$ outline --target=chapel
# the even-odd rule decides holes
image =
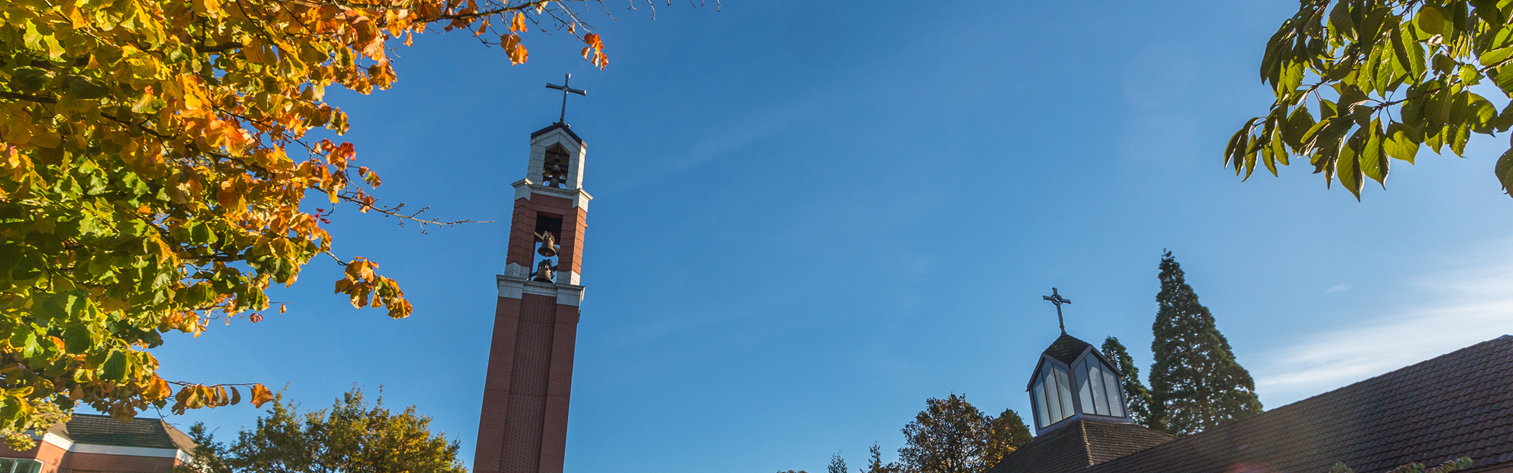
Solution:
[[[1123,407],[1122,376],[1097,348],[1064,332],[1062,334],[1042,353],[1027,385],[1036,436],[992,467],[987,473],[1325,473],[1341,461],[1357,472],[1387,472],[1403,464],[1420,463],[1431,466],[1464,457],[1473,459],[1473,473],[1513,473],[1513,336],[1507,335],[1240,420],[1179,439],[1132,423]]]

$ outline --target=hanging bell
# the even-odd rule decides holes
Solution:
[[[554,282],[554,275],[555,267],[550,260],[544,260],[538,263],[537,268],[533,275],[533,281],[550,283]]]
[[[559,248],[554,235],[549,232],[544,231],[535,235],[537,240],[541,242],[541,245],[537,252],[544,257],[553,257],[557,256]]]

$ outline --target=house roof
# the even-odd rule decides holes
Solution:
[[[54,426],[48,431],[78,444],[102,445],[126,447],[177,449],[192,453],[197,445],[186,435],[160,419],[146,418],[136,418],[124,423],[109,416],[75,413],[69,421]]]
[[[557,122],[547,127],[532,133],[531,138],[533,139],[554,130],[560,129],[567,133],[570,137],[581,145],[584,143],[582,139],[571,130],[569,125],[561,122]]]
[[[1055,472],[1083,471],[1088,467],[1172,441],[1172,437],[1130,423],[1117,423],[1072,419],[1066,424],[1044,433],[1011,453],[987,472],[990,473]]]
[[[1236,471],[1277,472],[1326,472],[1337,462],[1343,462],[1356,471],[1385,471],[1400,465],[1415,462],[1434,465],[1465,456],[1473,459],[1473,472],[1513,465],[1513,337],[1507,335],[1251,417],[1087,468],[1088,473],[1141,473],[1145,472],[1184,473]],[[1035,471],[1075,471],[1067,469],[1048,469]]]

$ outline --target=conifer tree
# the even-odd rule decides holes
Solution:
[[[1102,353],[1114,364],[1114,368],[1121,373],[1126,402],[1126,411],[1131,421],[1139,425],[1155,430],[1163,430],[1160,419],[1152,417],[1151,407],[1152,395],[1140,379],[1140,370],[1135,366],[1131,357],[1124,346],[1115,337],[1109,336],[1102,345]]]
[[[841,452],[839,451],[832,455],[830,463],[827,469],[827,473],[848,473],[846,463],[843,458]]]
[[[883,463],[881,456],[881,447],[876,443],[869,448],[870,459],[866,468],[859,468],[859,473],[897,473],[903,470],[897,463]]]
[[[1157,296],[1159,307],[1153,330],[1152,349],[1155,361],[1150,376],[1152,396],[1151,417],[1163,420],[1165,433],[1182,436],[1193,434],[1214,426],[1261,413],[1262,407],[1255,393],[1252,377],[1235,359],[1227,340],[1217,329],[1211,312],[1200,303],[1193,289],[1185,282],[1184,273],[1169,251],[1163,255],[1160,267],[1161,290]]]

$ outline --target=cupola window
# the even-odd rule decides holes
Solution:
[[[1075,408],[1073,401],[1070,380],[1067,370],[1049,361],[1045,361],[1040,371],[1040,375],[1032,388],[1032,394],[1036,407],[1037,428],[1043,428],[1075,414]]]
[[[1103,416],[1124,417],[1122,389],[1112,369],[1093,356],[1089,355],[1084,357],[1075,367],[1076,384],[1082,413]]]

